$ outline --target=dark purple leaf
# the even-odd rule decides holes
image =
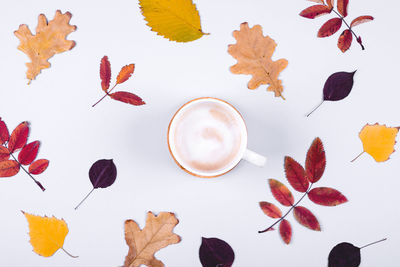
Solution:
[[[360,248],[356,247],[350,243],[344,242],[335,246],[330,252],[328,258],[328,267],[357,267],[359,266],[361,261]]]
[[[353,77],[356,71],[352,72],[338,72],[333,74],[329,77],[325,83],[323,91],[323,100],[326,101],[336,101],[341,100],[348,96],[352,89],[353,85]]]
[[[202,243],[200,247],[199,254],[200,260],[203,267],[228,267],[232,266],[235,257],[234,252],[230,245],[224,241],[220,239],[216,238],[206,238],[202,237]]]
[[[95,162],[92,166],[89,171],[89,176],[90,180],[93,185],[94,188],[105,188],[110,186],[114,183],[116,179],[117,173],[116,167],[112,159],[110,160],[103,159]]]

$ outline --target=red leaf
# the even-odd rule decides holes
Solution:
[[[259,203],[260,207],[264,213],[268,216],[272,218],[280,218],[282,215],[281,211],[278,207],[271,203],[267,202],[261,202]]]
[[[348,14],[347,10],[348,6],[349,0],[338,0],[337,3],[337,8],[340,14],[344,17],[346,17]]]
[[[333,9],[334,0],[326,0],[327,2],[328,7],[332,9]]]
[[[329,20],[324,24],[323,24],[318,33],[318,37],[327,37],[332,35],[338,31],[341,27],[342,23],[342,20],[339,18],[333,18]]]
[[[144,105],[145,103],[140,97],[134,94],[128,92],[120,91],[118,92],[117,92],[110,94],[110,96],[112,99],[137,106],[140,105]]]
[[[9,132],[7,127],[4,121],[1,120],[1,117],[0,119],[0,145],[1,145],[8,141],[9,139]]]
[[[320,16],[330,13],[332,9],[325,5],[314,5],[303,10],[299,15],[306,18],[313,19]]]
[[[285,185],[278,181],[274,179],[269,179],[269,183],[271,191],[276,200],[285,206],[292,206],[294,202],[294,199],[292,194],[288,188]]]
[[[373,20],[375,19],[371,16],[360,16],[356,18],[351,22],[350,27],[353,27],[363,23],[368,22]]]
[[[310,1],[322,4],[326,4],[324,2],[324,0],[308,0]]]
[[[341,204],[342,204],[348,201],[346,197],[343,195],[337,190],[332,188],[324,187],[319,187],[311,190],[308,194],[309,199],[315,203],[320,205],[329,206],[335,206]]]
[[[135,66],[134,64],[130,64],[125,66],[120,70],[120,71],[117,77],[117,84],[120,84],[124,82],[129,79],[134,71]]]
[[[111,75],[111,66],[107,56],[104,56],[101,60],[100,68],[100,72],[101,84],[103,91],[107,92],[108,89],[110,85]]]
[[[20,166],[20,165],[17,161],[13,160],[6,160],[0,162],[0,177],[10,177],[15,175],[19,172]]]
[[[306,176],[309,181],[313,183],[317,182],[322,176],[324,172],[326,164],[326,160],[324,148],[321,140],[317,137],[318,138],[315,138],[309,149],[307,153],[306,162]]]
[[[312,230],[319,231],[321,231],[320,225],[317,219],[313,214],[311,211],[304,207],[300,206],[296,206],[294,209],[294,216],[297,221],[302,225]]]
[[[291,240],[292,233],[292,229],[290,224],[288,220],[283,219],[280,224],[279,226],[279,230],[282,240],[287,244],[289,244]]]
[[[35,141],[33,142],[32,142],[23,147],[18,156],[18,161],[23,165],[28,165],[32,163],[35,159],[38,153],[38,152],[40,145],[40,141]]]
[[[8,160],[10,155],[10,154],[7,148],[6,147],[0,146],[0,161]]]
[[[43,173],[47,168],[49,164],[49,161],[46,159],[41,159],[34,161],[29,167],[29,173],[34,174],[32,175],[37,175]]]
[[[9,148],[10,153],[12,153],[21,148],[25,146],[29,133],[29,123],[27,122],[23,122],[17,126],[13,131],[10,138],[8,145],[8,150]]]
[[[292,187],[296,190],[300,192],[306,192],[308,188],[309,184],[309,182],[306,177],[304,168],[296,161],[292,158],[288,156],[286,156],[284,162],[284,166],[287,180],[288,180]]]
[[[347,51],[350,47],[352,42],[352,34],[350,30],[344,30],[340,37],[339,36],[338,43],[338,47],[343,53]]]

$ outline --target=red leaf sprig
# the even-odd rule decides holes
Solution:
[[[349,0],[337,0],[337,12],[334,8],[334,0],[309,0],[311,1],[319,3],[303,10],[299,15],[309,19],[313,19],[323,15],[329,14],[332,12],[336,14],[339,18],[333,18],[324,23],[318,32],[318,37],[322,37],[321,38],[330,36],[337,32],[342,26],[342,22],[346,25],[348,29],[344,30],[340,36],[338,40],[337,46],[343,53],[347,51],[350,47],[352,42],[353,34],[363,51],[365,49],[361,37],[356,35],[357,34],[353,31],[353,27],[366,22],[374,20],[375,19],[371,16],[366,15],[355,18],[349,25],[344,18],[348,16],[348,8]]]
[[[105,56],[101,59],[100,70],[101,86],[105,94],[101,99],[91,106],[94,107],[100,102],[107,96],[115,100],[130,104],[135,106],[144,105],[145,103],[140,97],[132,93],[123,91],[112,93],[111,92],[117,85],[123,83],[129,79],[133,73],[135,68],[135,64],[130,64],[122,67],[117,77],[115,85],[110,89],[111,73],[111,66],[107,56]]]
[[[38,154],[40,145],[40,141],[35,141],[27,144],[29,133],[30,132],[29,123],[25,121],[21,123],[14,129],[10,135],[7,127],[4,121],[2,121],[0,117],[0,177],[11,177],[17,175],[20,169],[26,172],[33,181],[39,186],[42,191],[46,191],[40,182],[35,179],[32,175],[37,175],[43,173],[47,168],[50,160],[44,159],[35,160]],[[19,151],[18,158],[13,154]],[[29,166],[27,171],[24,166]]]
[[[279,232],[283,241],[287,244],[291,242],[292,230],[291,224],[284,218],[293,210],[294,217],[298,223],[312,230],[321,231],[321,227],[317,218],[310,210],[305,207],[299,205],[303,198],[307,195],[311,201],[317,204],[325,206],[335,206],[347,202],[347,198],[334,188],[322,187],[312,188],[313,184],[320,180],[325,170],[326,160],[325,151],[322,142],[319,138],[315,138],[308,151],[306,157],[305,168],[292,158],[288,156],[285,157],[284,166],[287,180],[294,189],[299,192],[304,193],[299,200],[295,203],[294,198],[289,188],[277,180],[273,179],[269,179],[269,185],[274,198],[281,204],[290,208],[283,216],[280,208],[273,204],[265,201],[259,202],[260,207],[265,214],[270,217],[278,220],[269,227],[259,232],[262,233],[273,230],[273,227],[279,223]]]

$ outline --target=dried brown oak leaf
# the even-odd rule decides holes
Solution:
[[[262,28],[259,24],[250,29],[247,22],[245,22],[240,25],[240,31],[234,31],[233,34],[238,43],[228,46],[228,52],[239,62],[230,68],[230,71],[235,74],[251,74],[252,78],[248,83],[248,89],[256,89],[262,84],[269,84],[268,91],[273,91],[276,97],[280,97],[284,98],[282,95],[283,88],[282,81],[278,79],[279,74],[287,67],[288,63],[287,59],[280,59],[274,62],[271,58],[277,45],[274,40],[267,36],[263,36]]]
[[[142,265],[145,265],[149,267],[164,267],[165,265],[154,257],[154,254],[159,250],[171,244],[180,243],[181,237],[173,233],[173,229],[179,223],[174,213],[166,212],[160,212],[156,217],[152,212],[148,212],[145,226],[142,231],[134,220],[129,220],[125,221],[125,239],[129,247],[129,251],[124,263],[124,267],[138,267]]]
[[[67,35],[76,30],[76,26],[68,24],[72,15],[68,12],[62,14],[60,10],[57,10],[54,19],[49,22],[44,14],[40,14],[38,18],[38,24],[36,28],[36,35],[32,35],[31,31],[26,24],[20,25],[18,30],[14,32],[14,33],[20,41],[18,49],[25,53],[31,60],[31,62],[25,64],[28,68],[26,75],[29,80],[28,84],[40,73],[42,69],[49,68],[50,64],[48,61],[53,55],[67,51],[71,49],[75,46],[75,42],[70,40],[65,39]]]

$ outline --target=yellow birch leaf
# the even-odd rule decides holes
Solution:
[[[33,35],[26,24],[20,25],[18,30],[14,32],[14,33],[20,41],[18,49],[25,53],[31,60],[31,62],[25,64],[28,68],[26,75],[29,80],[29,83],[40,73],[42,69],[49,68],[50,64],[48,61],[53,55],[67,51],[71,49],[75,46],[75,42],[70,40],[65,39],[67,35],[76,30],[76,26],[70,25],[69,22],[72,15],[68,12],[62,14],[60,10],[57,10],[54,19],[49,22],[44,14],[39,14],[38,23],[36,30],[36,35]]]
[[[70,256],[75,257],[64,250],[63,246],[65,238],[68,233],[68,227],[65,221],[62,218],[61,220],[54,217],[54,216],[50,218],[46,216],[42,217],[23,212],[28,222],[29,226],[29,230],[30,242],[33,247],[34,252],[40,255],[45,257],[49,257],[53,255],[60,248]]]
[[[230,71],[235,74],[251,74],[252,78],[248,83],[248,89],[256,89],[262,84],[269,84],[268,91],[273,91],[276,97],[280,97],[284,98],[282,95],[283,88],[282,81],[278,79],[279,74],[287,67],[288,63],[287,59],[280,59],[274,62],[271,58],[277,45],[274,40],[267,36],[263,36],[262,28],[259,24],[250,29],[247,22],[245,22],[240,25],[240,31],[234,31],[233,35],[237,42],[236,44],[228,46],[228,53],[232,55],[237,60],[237,64],[231,67]]]
[[[199,14],[195,4],[193,4],[192,0],[139,0],[141,11],[151,30],[164,37],[172,41],[181,42],[188,42],[193,41],[207,34],[202,32]]]
[[[155,216],[152,212],[148,212],[145,227],[141,230],[135,221],[131,220],[127,220],[125,223],[125,240],[129,247],[129,250],[125,260],[124,267],[138,267],[142,265],[145,265],[149,267],[164,267],[163,263],[155,258],[154,254],[161,249],[171,244],[175,244],[180,242],[181,238],[173,232],[174,227],[179,223],[174,213],[166,212],[162,212]]]
[[[382,162],[388,160],[391,154],[395,151],[394,146],[396,143],[396,137],[400,127],[386,127],[385,125],[381,125],[377,124],[372,125],[366,124],[362,129],[359,134],[359,136],[363,144],[363,151],[369,154],[378,162]]]

